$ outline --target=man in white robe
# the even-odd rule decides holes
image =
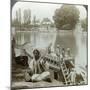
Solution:
[[[50,77],[50,73],[46,67],[48,66],[46,65],[45,64],[42,57],[41,57],[40,53],[36,48],[33,52],[33,58],[30,63],[29,65],[29,69],[25,72],[25,80],[28,81],[33,81],[33,82],[45,80],[46,81],[51,81]]]

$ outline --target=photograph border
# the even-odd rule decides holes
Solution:
[[[17,0],[11,0],[10,7],[10,70],[11,68],[10,73],[10,82],[11,82],[10,86],[11,90],[15,90],[14,89],[13,87],[12,89],[12,45],[11,47],[12,43],[12,39],[11,34],[12,30],[11,25],[12,27],[11,23],[12,25],[12,10],[14,6],[17,2],[28,2],[35,3],[39,3],[43,4],[41,3],[52,4],[60,4],[73,5],[81,5],[79,6],[83,5],[87,7],[87,26],[88,24],[88,5],[86,4],[77,4],[67,3],[53,2],[47,2],[43,1],[45,2],[41,1],[31,1]],[[66,87],[79,86],[84,86],[88,85],[88,65],[87,67],[87,84],[81,85],[70,85],[64,86],[66,85],[60,86],[53,86],[43,87],[39,87],[25,88],[14,88],[16,89],[29,89],[42,88],[47,88],[60,87]],[[88,64],[88,25],[87,27],[87,66]],[[13,3],[13,1],[14,1],[14,2]]]

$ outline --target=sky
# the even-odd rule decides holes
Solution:
[[[26,9],[30,9],[31,11],[31,21],[35,15],[36,17],[36,19],[42,20],[43,18],[47,18],[47,17],[51,20],[53,20],[52,17],[53,16],[56,9],[61,7],[63,5],[61,4],[56,4],[44,3],[40,3],[26,2],[18,2],[13,6],[12,13],[12,18],[14,18],[16,14],[15,15],[17,9],[18,10],[20,7],[21,9],[22,15],[23,17],[23,11]],[[75,6],[79,9],[80,13],[80,19],[82,19],[86,18],[87,14],[85,8],[81,5],[77,5]]]

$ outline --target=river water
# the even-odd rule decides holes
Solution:
[[[87,32],[78,31],[78,29],[74,30],[73,31],[71,30],[68,31],[66,30],[54,31],[56,30],[51,31],[53,30],[48,31],[50,30],[40,31],[25,31],[27,32],[23,31],[20,31],[16,32],[16,42],[18,45],[23,44],[27,42],[29,42],[34,46],[32,47],[39,48],[43,48],[47,47],[51,42],[52,44],[52,46],[55,50],[56,45],[58,44],[61,46],[59,47],[64,47],[66,50],[66,48],[70,48],[73,56],[75,57],[75,64],[78,65],[82,66],[84,69],[87,64]]]

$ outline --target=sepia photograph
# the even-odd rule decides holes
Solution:
[[[54,3],[46,2],[26,1],[19,1],[15,3],[11,2],[11,86],[12,90],[19,89],[23,89],[40,88],[45,87],[43,88],[50,87],[55,87],[74,86],[87,85],[88,83],[88,6],[86,5],[78,4],[74,4]]]

